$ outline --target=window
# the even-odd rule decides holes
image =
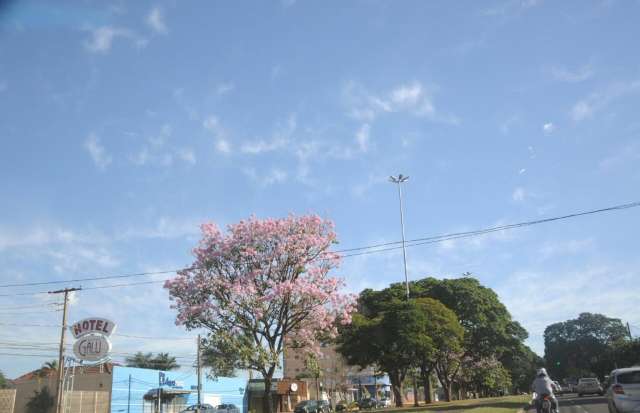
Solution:
[[[617,377],[617,382],[620,384],[640,384],[640,370],[636,371],[620,374]]]

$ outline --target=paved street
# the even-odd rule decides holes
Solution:
[[[579,397],[575,394],[573,394],[560,396],[558,399],[560,404],[560,413],[608,413],[606,398],[598,396],[589,396]],[[535,409],[531,408],[528,412],[535,412]]]

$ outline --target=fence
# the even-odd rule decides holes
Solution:
[[[110,394],[106,391],[69,391],[65,393],[65,406],[64,413],[109,413],[110,407]]]

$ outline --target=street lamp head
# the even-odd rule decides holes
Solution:
[[[389,181],[393,183],[401,183],[405,182],[410,178],[407,176],[405,176],[401,174],[400,173],[397,177],[393,176],[391,176],[389,177]]]

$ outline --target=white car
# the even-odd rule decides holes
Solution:
[[[640,367],[634,367],[632,368],[627,368],[614,370],[611,374],[609,380],[610,385],[607,390],[607,397],[609,413],[623,413],[640,412]]]
[[[602,386],[597,378],[581,378],[578,383],[576,391],[579,397],[581,397],[586,394],[596,394],[603,395],[604,393]]]

